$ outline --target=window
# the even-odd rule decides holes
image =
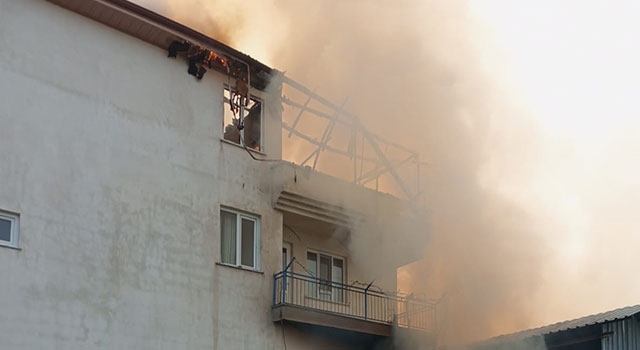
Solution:
[[[282,249],[282,271],[284,271],[287,267],[291,261],[292,251],[292,244],[287,242],[283,242]],[[291,289],[291,278],[285,278],[284,280],[285,285],[282,286],[285,288],[284,300],[287,302],[291,302],[291,293],[289,292]],[[289,271],[293,273],[293,269],[291,266]]]
[[[228,141],[238,144],[244,144],[247,148],[262,152],[262,102],[252,96],[246,104],[241,101],[245,100],[239,95],[234,93],[228,88],[224,88],[224,100],[225,104],[224,109],[223,132],[223,138]],[[237,112],[235,116],[231,109],[231,103],[238,107]],[[240,128],[238,126],[242,119],[242,124]]]
[[[259,251],[260,233],[259,220],[257,217],[227,209],[221,209],[220,213],[221,223],[221,263],[259,270]]]
[[[311,251],[307,251],[307,270],[315,277],[321,280],[318,282],[308,284],[308,296],[328,300],[339,302],[344,302],[343,289],[341,285],[345,279],[345,266],[344,259],[337,257]]]
[[[19,215],[1,211],[0,212],[0,246],[18,247],[19,223]]]
[[[283,242],[282,251],[282,268],[283,272],[284,270],[288,265],[291,260],[292,252],[292,244],[287,242]]]

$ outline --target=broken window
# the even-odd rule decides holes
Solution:
[[[257,151],[262,151],[262,102],[258,99],[252,96],[248,100],[243,98],[238,94],[233,93],[229,88],[224,88],[224,100],[225,106],[224,110],[223,131],[223,138],[228,141],[241,145],[245,144],[247,148]]]

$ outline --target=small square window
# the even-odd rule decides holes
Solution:
[[[259,230],[259,218],[251,215],[227,209],[220,210],[221,225],[221,263],[258,270],[259,268],[260,237]]]
[[[4,211],[0,211],[0,246],[18,247],[19,223],[19,217],[17,214],[9,213]]]
[[[258,151],[262,151],[262,102],[253,96],[249,99],[248,103],[244,103],[243,98],[236,94],[232,94],[233,90],[224,89],[224,104],[223,139],[240,145],[244,144],[247,148]],[[236,113],[232,113],[231,103],[237,106]],[[242,124],[239,128],[239,126],[242,119]]]

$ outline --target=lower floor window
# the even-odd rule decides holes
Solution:
[[[308,286],[308,296],[321,299],[342,302],[344,301],[344,292],[343,285],[345,278],[345,266],[344,259],[326,254],[311,251],[307,251],[307,268],[310,273],[319,280],[314,282],[310,282]]]
[[[19,216],[16,214],[0,211],[0,245],[8,246],[13,247],[18,247]]]
[[[220,213],[221,223],[221,263],[255,269],[259,269],[260,238],[259,218],[248,214],[242,213],[228,209],[221,209]]]

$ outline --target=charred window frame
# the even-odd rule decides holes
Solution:
[[[307,250],[307,269],[310,274],[320,280],[309,283],[307,289],[307,296],[309,297],[338,302],[344,302],[345,298],[343,286],[346,280],[346,259],[333,255],[311,250]]]
[[[263,126],[264,122],[263,109],[264,102],[252,94],[245,104],[234,99],[234,95],[235,89],[225,86],[224,91],[223,137],[224,140],[240,145],[246,145],[247,148],[254,151],[263,152],[263,143],[264,137]],[[235,114],[232,110],[232,102],[237,111]]]
[[[0,246],[2,246],[14,248],[18,248],[19,230],[19,214],[9,212],[0,210]]]

